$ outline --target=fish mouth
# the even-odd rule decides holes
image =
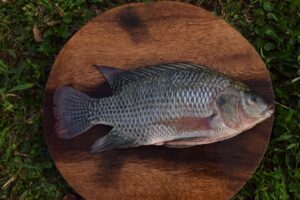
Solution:
[[[270,117],[274,112],[274,106],[273,105],[269,105],[265,110],[266,111],[263,111],[262,115],[266,117]]]

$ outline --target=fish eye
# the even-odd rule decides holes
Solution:
[[[257,103],[259,99],[259,98],[256,94],[252,93],[249,93],[248,95],[247,102],[249,105],[253,105]]]
[[[250,98],[253,103],[257,103],[258,99],[258,96],[257,95],[252,93],[250,96]]]

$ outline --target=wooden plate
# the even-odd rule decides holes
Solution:
[[[254,48],[234,29],[217,17],[202,9],[188,4],[169,2],[147,3],[129,4],[111,10],[95,18],[77,32],[62,49],[52,68],[46,88],[44,111],[44,133],[50,153],[58,169],[69,184],[86,199],[102,200],[115,199],[227,199],[237,193],[254,172],[264,154],[270,135],[273,119],[268,120],[258,125],[254,128],[228,140],[212,144],[183,149],[173,149],[151,146],[131,149],[107,151],[96,155],[91,155],[88,151],[94,141],[108,132],[111,128],[100,125],[92,128],[84,134],[73,139],[68,140],[58,139],[54,131],[55,119],[53,113],[53,95],[56,88],[63,85],[70,85],[94,97],[103,97],[111,94],[110,90],[103,78],[91,65],[96,64],[111,66],[127,69],[145,65],[181,61],[205,65],[239,79],[243,81],[269,101],[273,102],[272,87],[268,71]]]

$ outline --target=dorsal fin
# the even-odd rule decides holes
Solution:
[[[104,66],[102,66],[94,64],[95,65],[91,65],[93,66],[100,72],[101,72],[109,84],[112,85],[114,79],[117,75],[118,74],[122,72],[122,70],[112,67]]]
[[[203,69],[203,67],[198,65],[185,63],[165,63],[167,64],[162,64],[146,66],[140,68],[136,68],[128,71],[125,71],[123,72],[118,75],[118,78],[121,78],[127,80],[135,81],[141,78],[142,78],[153,75],[160,75],[163,73],[169,73],[174,72],[180,70],[192,70]]]
[[[113,92],[115,92],[124,87],[122,86],[127,84],[149,76],[159,76],[166,73],[171,73],[176,71],[195,70],[207,69],[204,67],[199,65],[186,63],[165,63],[167,64],[162,64],[147,66],[126,71],[121,70],[113,67],[94,65],[98,71],[100,71],[105,77],[111,86],[113,90]]]

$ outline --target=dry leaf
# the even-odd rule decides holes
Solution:
[[[42,34],[37,25],[35,24],[33,27],[33,32],[35,41],[37,42],[41,42],[42,40]]]
[[[61,17],[65,16],[64,15],[64,12],[62,8],[58,6],[60,5],[56,4],[55,3],[56,9],[56,10],[60,16]]]
[[[90,8],[90,10],[94,12],[98,15],[101,11],[96,5],[92,5]]]
[[[49,26],[54,26],[60,23],[59,21],[52,20],[45,23]]]
[[[68,194],[64,195],[65,196],[61,199],[64,200],[78,200],[78,198],[73,194]]]

